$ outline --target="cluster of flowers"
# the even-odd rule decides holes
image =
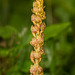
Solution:
[[[33,7],[32,11],[33,13],[31,17],[31,21],[33,22],[34,26],[32,24],[31,29],[31,31],[34,37],[33,37],[31,42],[30,40],[30,43],[34,48],[35,51],[32,50],[31,55],[30,53],[30,57],[31,61],[35,64],[33,66],[32,64],[30,70],[31,74],[32,75],[43,75],[43,71],[42,67],[39,66],[39,62],[41,61],[41,56],[45,54],[43,50],[42,44],[43,46],[44,42],[44,38],[43,40],[44,35],[43,32],[46,26],[44,22],[41,22],[46,19],[45,12],[44,11],[43,0],[37,0],[33,2]]]

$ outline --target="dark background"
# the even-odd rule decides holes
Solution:
[[[31,65],[32,64],[30,60],[30,53],[33,48],[29,43],[30,42],[32,38],[32,34],[31,33],[30,28],[32,24],[31,19],[32,11],[31,13],[32,5],[32,4],[34,0],[0,0],[0,75],[29,75],[30,64]],[[45,9],[47,18],[45,21],[47,26],[44,32],[45,36],[45,41],[44,48],[45,54],[46,55],[42,56],[42,60],[40,64],[43,68],[44,72],[44,75],[75,75],[75,0],[45,0],[44,6],[45,4],[46,8]]]

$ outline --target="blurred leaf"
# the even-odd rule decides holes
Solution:
[[[21,70],[23,72],[29,72],[30,66],[32,64],[30,60],[26,60],[24,63],[24,65]]]
[[[55,24],[56,25],[48,26],[48,27],[46,27],[45,31],[44,31],[44,35],[45,35],[45,41],[48,40],[49,38],[54,38],[59,35],[58,34],[62,34],[64,30],[66,30],[71,24],[70,23],[63,23],[63,24]],[[32,38],[32,35],[30,31],[27,32],[27,34],[30,34],[26,36],[25,36],[25,41],[24,41],[26,43],[18,45],[12,48],[12,49],[10,49],[10,50],[8,49],[9,51],[11,50],[12,51],[13,50],[23,49],[25,46],[29,45],[30,40],[31,41]],[[3,31],[6,35],[3,34],[0,34],[2,36],[5,38],[11,37],[11,36],[13,32],[16,32],[17,33],[17,30],[13,28],[8,26],[8,27],[5,27],[8,28],[7,33],[9,33],[9,35],[6,34],[6,31],[3,31],[4,30],[4,28],[1,30],[0,31]],[[5,54],[8,54],[5,52]],[[10,32],[9,31],[10,30]],[[2,33],[2,32],[1,32]],[[2,54],[1,55],[2,55]]]
[[[9,51],[10,50],[1,50],[0,48],[0,56],[6,57],[8,55]]]
[[[19,66],[15,65],[13,66],[7,70],[7,75],[11,75],[10,74],[13,75],[19,75],[15,73],[18,73],[19,68],[17,67]],[[13,74],[11,74],[11,73],[12,73]]]
[[[71,70],[71,75],[75,75],[75,65],[74,65]]]
[[[55,16],[56,14],[58,18],[59,18],[61,22],[68,22],[70,19],[70,14],[60,7],[57,7],[54,12],[55,14]],[[63,15],[63,13],[64,13],[64,14]]]
[[[5,39],[9,38],[13,35],[11,34],[17,34],[18,31],[13,27],[12,26],[8,26],[2,27],[0,25],[0,36]]]
[[[75,4],[74,0],[62,0],[64,1],[60,0],[56,0],[56,3],[59,5],[57,6],[62,8],[69,13],[73,14],[74,16],[75,12],[75,7],[74,2]]]
[[[46,27],[45,32],[44,30],[45,40],[49,40],[48,39],[53,37],[54,39],[57,35],[58,37],[58,34],[62,34],[64,31],[65,30],[72,24],[70,23],[65,23],[61,24],[57,24]]]
[[[18,30],[19,30],[23,29],[21,28],[24,27],[24,22],[25,22],[22,16],[23,15],[21,15],[18,13],[14,13],[12,16],[12,17],[9,24]]]
[[[49,73],[45,73],[44,75],[51,75]]]

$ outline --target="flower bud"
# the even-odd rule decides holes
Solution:
[[[44,11],[43,12],[43,7],[39,7],[38,11],[39,13],[43,13]]]
[[[32,11],[33,13],[37,14],[38,12],[39,7],[38,9],[38,7],[34,7]]]
[[[33,14],[31,17],[31,20],[32,22],[35,21],[36,17],[37,16]]]
[[[38,68],[38,72],[39,74],[43,73],[43,71],[42,67],[39,66]]]
[[[43,5],[43,0],[36,0],[38,4],[39,3],[42,7]]]
[[[34,56],[36,59],[40,59],[41,57],[41,53],[39,52],[34,52]]]
[[[38,4],[35,0],[33,3],[33,7],[37,7],[38,5]]]
[[[39,32],[39,30],[38,26],[31,26],[31,31],[32,33],[36,33],[38,30]]]
[[[41,44],[44,42],[44,39],[41,37],[38,38],[38,43]]]
[[[38,5],[38,8],[41,3],[40,0],[36,0],[36,1]]]
[[[37,69],[35,65],[31,65],[30,70],[30,71],[32,74],[36,73]]]
[[[42,18],[33,14],[31,17],[31,21],[34,22],[34,20],[37,24],[38,23],[42,21],[41,19]]]
[[[32,38],[32,42],[31,40],[30,43],[31,45],[36,47],[37,45],[37,39],[36,38]]]
[[[30,58],[33,63],[35,63],[34,58],[34,52],[32,51],[30,55]]]
[[[34,13],[37,15],[38,14],[43,14],[44,10],[43,12],[43,7],[39,7],[38,9],[38,7],[34,7],[32,11]]]
[[[44,22],[40,25],[40,27],[42,32],[43,32],[46,26]]]
[[[40,17],[38,16],[37,15],[35,22],[39,23],[40,22],[42,21]]]

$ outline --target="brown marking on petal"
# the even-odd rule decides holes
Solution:
[[[45,14],[44,16],[43,14],[41,17],[42,20],[45,20],[46,18]]]
[[[42,46],[40,49],[40,53],[43,55],[45,55],[43,48]]]

